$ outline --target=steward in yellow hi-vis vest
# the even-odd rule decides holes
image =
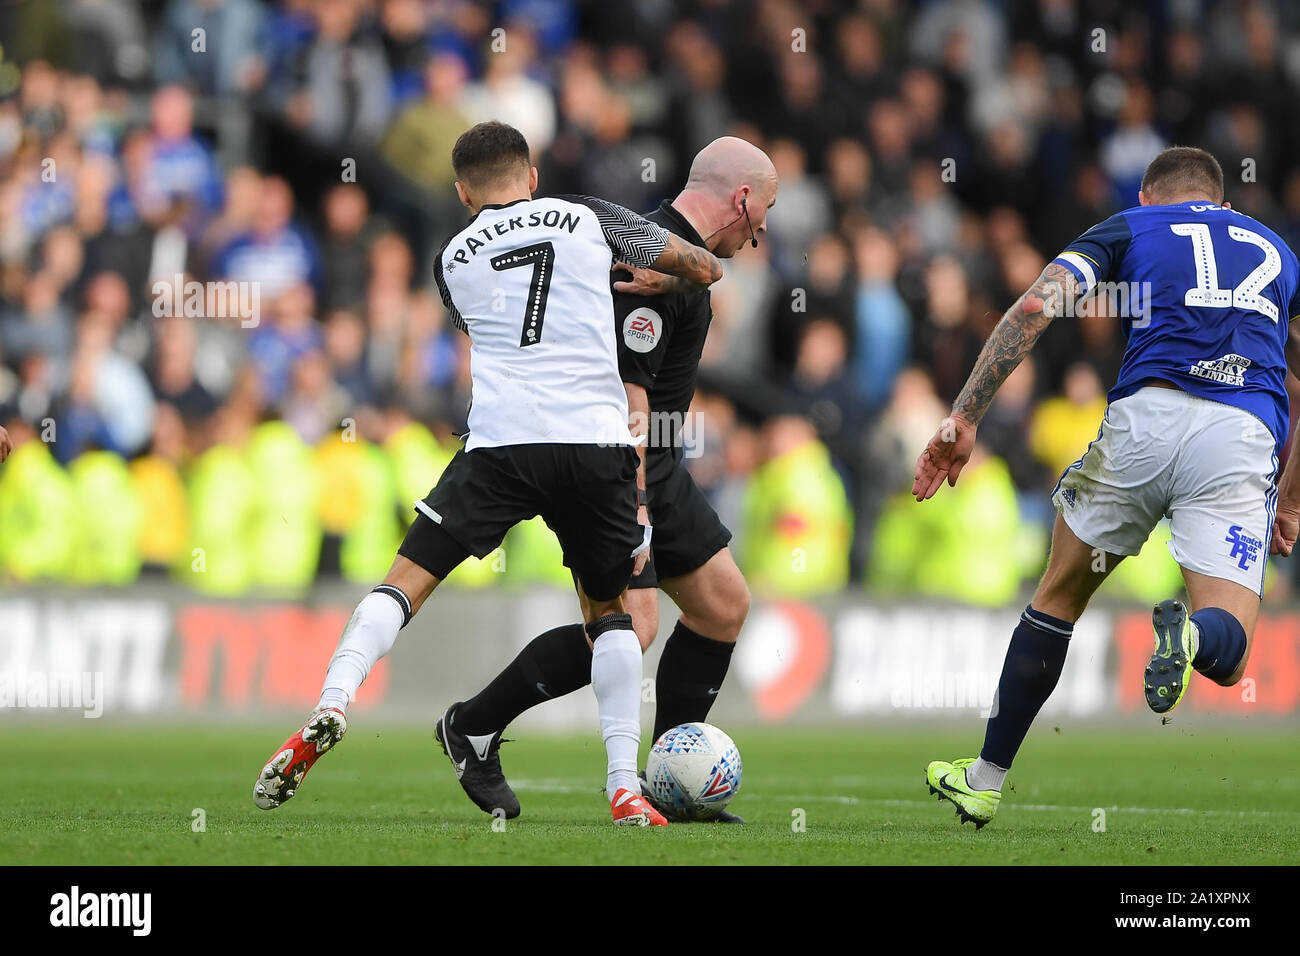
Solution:
[[[77,541],[77,534],[69,534],[69,529],[77,529],[80,518],[73,483],[44,442],[32,439],[17,447],[0,470],[0,570],[18,581],[27,582],[42,579],[60,579],[66,575]]]
[[[1015,597],[1021,585],[1021,564],[1017,559],[1021,530],[1015,488],[1006,465],[999,459],[984,454],[972,458],[959,483],[922,510],[904,493],[891,500],[876,526],[868,585],[883,592],[930,595],[983,606],[1001,606]]]
[[[88,451],[71,461],[69,469],[79,513],[77,543],[66,578],[72,583],[83,585],[128,585],[137,579],[141,566],[139,539],[144,512],[126,463],[119,455],[108,451]]]
[[[804,419],[787,416],[768,424],[768,444],[776,453],[755,470],[744,498],[745,532],[740,565],[754,591],[761,594],[799,596],[829,593],[844,587],[848,578],[851,513],[844,487],[830,460],[829,452],[816,438],[812,425]]]
[[[414,502],[425,497],[430,487],[436,483],[454,456],[456,449],[443,444],[422,424],[410,422],[395,430],[383,443],[392,463],[397,477],[398,499],[398,512],[404,522],[403,533],[415,517]],[[446,579],[448,587],[481,588],[499,585],[509,564],[503,552],[499,549],[480,560],[470,555]]]
[[[403,533],[416,515],[413,503],[427,495],[431,482],[436,481],[454,455],[455,449],[443,446],[423,424],[411,421],[395,429],[383,442],[383,448],[393,466],[397,496],[396,506],[403,522]]]
[[[257,497],[261,490],[241,449],[228,445],[216,445],[199,456],[190,470],[191,535],[190,544],[177,567],[177,579],[203,594],[226,596],[242,594],[253,584],[253,566],[251,558],[251,539],[258,516]]]
[[[342,573],[348,580],[363,583],[382,578],[391,564],[402,535],[395,503],[397,497],[393,464],[379,447],[365,440],[348,440],[341,431],[323,439],[314,452],[315,467],[320,485],[319,516],[323,531],[341,536],[340,565]]]
[[[255,502],[256,517],[251,542],[254,586],[260,589],[300,591],[309,587],[314,579],[319,561],[323,533],[318,515],[319,483],[312,451],[302,440],[292,426],[282,421],[268,421],[253,429],[247,450],[248,460],[257,491]]]
[[[138,499],[145,505],[145,519],[140,523],[139,546],[141,559],[147,566],[172,567],[189,557],[186,548],[190,533],[189,503],[186,489],[179,470],[173,462],[162,456],[151,454],[133,460],[129,466],[132,481]]]

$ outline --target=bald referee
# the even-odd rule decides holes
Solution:
[[[682,429],[694,392],[700,359],[712,316],[709,291],[653,272],[629,268],[613,286],[620,369],[627,390],[632,433],[649,437],[639,450],[638,491],[640,523],[653,526],[651,549],[639,559],[625,599],[643,650],[659,631],[657,588],[662,588],[682,611],[661,656],[656,677],[657,707],[653,739],[678,724],[705,720],[727,673],[732,652],[749,609],[750,593],[728,547],[731,535],[685,468]],[[696,155],[682,193],[645,217],[723,259],[733,256],[746,242],[756,245],[779,187],[772,161],[761,149],[735,136],[716,139]],[[450,706],[442,721],[472,739],[494,742],[516,717],[539,703],[577,691],[591,683],[592,652],[582,624],[577,622],[539,634],[478,696]],[[461,777],[465,789],[483,787],[497,802],[475,800],[483,805],[499,805],[500,788],[509,789],[502,772],[490,765],[491,747],[482,747],[480,773]],[[742,822],[738,816],[724,812],[720,820]]]

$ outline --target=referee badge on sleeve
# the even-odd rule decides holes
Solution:
[[[639,353],[648,353],[655,348],[662,332],[662,317],[654,310],[647,307],[639,307],[628,314],[623,323],[622,332],[625,345],[630,349]]]

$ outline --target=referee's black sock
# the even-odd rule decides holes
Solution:
[[[657,705],[653,741],[658,739],[667,730],[684,723],[705,721],[726,676],[735,643],[718,641],[706,637],[688,628],[679,620],[668,639],[658,665],[655,688]]]
[[[1045,614],[1029,606],[1025,610],[1010,642],[1001,674],[980,758],[1004,770],[1008,770],[1035,717],[1054,689],[1062,671],[1074,624]]]
[[[550,630],[533,639],[503,671],[477,695],[459,706],[455,716],[456,729],[464,734],[484,735],[503,730],[523,712],[549,699],[561,697],[588,685],[591,680],[592,653],[583,624],[572,624]]]

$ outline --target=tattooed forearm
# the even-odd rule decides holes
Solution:
[[[669,242],[651,267],[657,271],[677,276],[699,287],[706,287],[722,277],[722,267],[720,261],[707,250],[696,246],[675,235],[670,235]]]
[[[1020,363],[1052,320],[1063,312],[1065,302],[1076,294],[1077,280],[1069,270],[1057,263],[1049,263],[1035,283],[1003,316],[984,345],[973,370],[953,407],[953,415],[977,425],[986,412],[996,392],[1010,374]]]
[[[679,276],[665,276],[662,285],[662,292],[669,294],[689,295],[703,291],[709,287],[705,285],[701,285]]]

